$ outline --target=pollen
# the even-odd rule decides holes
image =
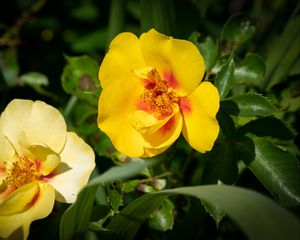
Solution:
[[[152,69],[148,74],[147,78],[145,81],[145,86],[144,91],[141,97],[142,104],[139,105],[144,106],[144,110],[149,112],[153,114],[158,119],[163,119],[173,114],[174,104],[178,104],[179,98],[174,91],[172,87],[169,87],[166,80],[162,79],[160,75],[156,69]]]
[[[14,161],[12,168],[8,170],[8,168],[6,171],[8,175],[5,180],[8,186],[13,187],[11,188],[17,189],[26,184],[30,183],[39,178],[39,174],[37,166],[37,164],[33,161],[30,160],[25,156],[19,158],[15,163]]]

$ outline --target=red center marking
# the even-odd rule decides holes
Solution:
[[[186,98],[180,98],[179,102],[179,106],[181,110],[182,113],[185,114],[190,113],[192,110],[190,101]]]
[[[179,84],[175,76],[171,70],[168,70],[164,72],[163,75],[164,78],[168,85],[169,86],[175,89],[179,87]]]
[[[176,121],[175,116],[171,117],[167,123],[163,126],[160,129],[161,134],[164,135],[170,131],[172,130],[175,125]]]
[[[38,198],[40,193],[40,189],[38,189],[38,190],[35,194],[31,200],[28,204],[30,207],[34,205]]]

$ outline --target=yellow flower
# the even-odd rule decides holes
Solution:
[[[79,191],[87,182],[92,171],[95,165],[94,160],[95,157],[92,149],[82,139],[72,132],[67,132],[64,119],[58,110],[40,101],[21,100],[17,99],[10,102],[0,117],[0,237],[6,238],[13,235],[15,239],[26,239],[29,233],[29,228],[32,221],[46,217],[51,213],[55,200],[70,203],[74,202]]]
[[[200,83],[205,71],[203,58],[196,47],[189,41],[176,39],[160,34],[153,29],[137,38],[133,33],[122,33],[114,38],[99,70],[99,77],[103,90],[99,99],[98,110],[98,127],[108,135],[117,150],[131,157],[151,157],[164,151],[178,138],[181,132],[191,147],[202,153],[211,149],[219,133],[219,126],[215,117],[219,107],[219,95],[217,89],[209,82]]]

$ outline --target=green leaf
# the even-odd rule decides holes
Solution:
[[[51,97],[55,97],[54,94],[43,89],[43,86],[47,86],[49,85],[49,81],[47,76],[41,73],[37,72],[28,72],[26,73],[21,75],[19,78],[21,84],[25,84],[33,88],[39,94]]]
[[[121,190],[126,193],[128,193],[134,191],[139,183],[139,180],[129,180],[131,181],[124,182],[122,183]]]
[[[237,64],[236,65],[234,74],[234,78],[236,82],[254,85],[256,86],[260,86],[261,85],[261,81],[264,75],[265,71],[265,65],[263,60],[259,55],[248,53],[243,61]]]
[[[165,199],[160,207],[155,210],[150,216],[150,218],[148,222],[150,227],[151,227],[160,231],[166,231],[172,229],[172,228],[174,224],[174,217],[173,213],[174,205],[169,199]]]
[[[20,76],[20,79],[22,83],[27,84],[31,86],[48,86],[49,84],[49,82],[47,76],[41,73],[35,72],[29,72]]]
[[[209,71],[215,64],[218,54],[218,44],[209,36],[206,37],[203,42],[199,42],[199,37],[200,39],[201,35],[199,32],[194,32],[190,35],[189,40],[191,41],[197,46],[204,59],[205,64],[206,68],[206,71]]]
[[[238,170],[237,166],[238,156],[235,147],[232,143],[228,142],[224,142],[216,147],[209,155],[208,161],[203,172],[203,176],[202,178],[204,183],[207,184],[218,183],[219,180],[226,184],[232,184],[236,181]]]
[[[272,117],[262,117],[249,122],[243,126],[238,130],[241,135],[248,133],[254,134],[259,137],[268,136],[276,138],[283,140],[288,140],[293,138],[293,134],[289,128],[280,120],[276,118]],[[276,131],[273,130],[276,129]]]
[[[251,140],[243,141],[237,143],[239,150],[244,161],[255,175],[262,183],[278,200],[282,205],[292,206],[300,203],[300,167],[297,158],[292,154],[277,147],[267,140],[263,138],[254,138],[251,144]]]
[[[201,200],[201,202],[205,209],[210,215],[214,220],[218,228],[219,224],[225,215],[226,215],[218,205],[207,202],[203,200]]]
[[[61,219],[60,226],[60,240],[67,240],[71,239],[74,234],[81,231],[85,230],[88,225],[91,215],[96,192],[98,184],[109,183],[113,181],[128,178],[138,174],[146,167],[155,163],[151,158],[150,160],[144,160],[138,161],[120,166],[116,166],[111,168],[105,172],[101,175],[91,180],[88,184],[79,194],[77,199],[64,213]]]
[[[235,135],[236,134],[236,130],[234,122],[232,118],[229,114],[225,112],[220,109],[217,114],[217,119],[218,121],[223,134],[228,138],[233,138]]]
[[[14,49],[7,49],[9,50],[1,51],[0,54],[0,69],[3,75],[4,80],[8,87],[13,87],[17,85],[18,83],[19,68],[17,56],[17,51]]]
[[[113,211],[118,213],[119,211],[119,207],[123,206],[123,195],[118,192],[117,190],[108,188],[108,201],[110,204],[113,210]]]
[[[93,205],[97,188],[98,187],[94,186],[85,189],[79,193],[75,203],[70,206],[63,214],[60,223],[60,239],[67,240],[71,239],[74,234],[85,230],[88,224],[93,209]]]
[[[161,191],[156,193],[146,194],[132,202],[122,210],[120,214],[114,218],[112,222],[106,227],[112,231],[112,235],[107,239],[133,239],[137,231],[146,218],[156,210],[168,196],[176,194],[182,194],[196,197],[209,203],[217,205],[242,229],[249,239],[297,239],[300,233],[300,225],[299,221],[294,215],[284,208],[280,206],[274,201],[255,191],[237,187],[222,185],[203,185],[205,186],[184,187]]]
[[[215,86],[216,86],[218,90],[220,95],[220,99],[222,100],[227,96],[229,92],[232,88],[234,83],[234,71],[235,67],[234,66],[234,62],[232,58],[229,58],[225,65],[224,65],[218,73],[215,80],[214,79]]]
[[[89,57],[87,56],[74,57],[70,57],[66,56],[66,59],[68,63],[65,67],[63,73],[61,77],[63,89],[68,93],[76,96],[80,99],[85,101],[93,105],[93,106],[97,106],[98,100],[100,93],[101,89],[99,81],[97,76],[99,67],[98,63]]]
[[[256,30],[256,27],[252,24],[250,20],[246,19],[244,15],[239,13],[230,17],[224,25],[222,30],[221,37],[223,44],[225,44],[227,49],[224,50],[227,51],[232,49],[235,49],[242,43],[252,37]]]
[[[221,107],[222,111],[224,111],[232,115],[236,115],[242,117],[263,116],[267,116],[272,114],[276,111],[275,110],[272,104],[267,98],[262,96],[263,95],[249,93],[245,93],[245,94],[236,95],[226,99],[229,99],[221,102]]]
[[[300,51],[300,44],[299,46],[300,38],[300,30],[299,26],[300,20],[300,4],[298,4],[289,20],[288,21],[280,36],[275,36],[273,41],[271,41],[268,45],[266,56],[266,75],[262,84],[264,89],[269,90],[273,86],[281,81],[285,80],[290,71],[293,70],[293,66],[297,63],[299,57]]]

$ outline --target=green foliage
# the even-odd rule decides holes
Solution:
[[[173,213],[174,205],[171,200],[165,199],[162,203],[149,217],[149,226],[154,229],[156,229],[160,231],[164,231],[171,230],[173,226],[174,222],[174,218]]]
[[[208,71],[212,70],[211,69],[215,64],[218,54],[218,46],[212,38],[213,37],[207,36],[203,42],[199,42],[199,38],[201,38],[201,34],[198,32],[194,32],[190,35],[189,40],[191,41],[197,46],[204,59],[207,72]]]
[[[200,198],[212,204],[216,204],[227,213],[230,217],[236,221],[245,232],[250,239],[282,239],[286,238],[295,240],[299,233],[299,221],[295,216],[285,209],[278,206],[275,202],[264,196],[253,191],[241,188],[229,186],[206,185],[202,186],[176,188],[171,190],[167,190],[152,194],[145,195],[137,199],[122,210],[121,214],[116,217],[108,226],[108,229],[114,229],[112,239],[122,238],[123,239],[132,239],[139,227],[146,218],[161,205],[166,197],[176,194],[184,194]]]
[[[35,15],[44,4],[44,0],[39,0],[30,8],[31,1],[16,1],[11,8],[23,13],[19,20],[11,13],[8,21],[2,23],[2,17],[6,13],[0,14],[0,107],[4,109],[5,105],[13,98],[41,99],[56,106],[64,115],[69,130],[77,133],[94,149],[96,156],[96,168],[88,184],[81,190],[74,204],[56,204],[52,214],[44,220],[35,221],[31,226],[30,239],[124,239],[181,239],[186,237],[196,239],[298,239],[300,235],[299,211],[300,203],[299,128],[300,90],[300,38],[300,4],[291,0],[267,2],[261,1],[230,1],[224,5],[217,1],[192,0],[186,1],[172,0],[115,0],[111,1],[79,0],[75,2],[61,3],[50,16],[47,10],[53,11],[50,3],[45,5],[46,11]],[[98,100],[102,90],[98,77],[99,66],[108,49],[110,41],[120,32],[129,31],[139,35],[152,27],[163,33],[177,38],[188,39],[195,44],[204,59],[206,71],[203,81],[211,81],[217,88],[220,95],[220,107],[217,117],[220,127],[219,135],[211,151],[204,153],[195,152],[181,137],[169,150],[157,157],[150,159],[131,158],[117,151],[109,139],[97,126]],[[44,236],[49,229],[54,229],[51,234]],[[17,21],[14,25],[11,21],[12,17]]]
[[[237,144],[244,161],[255,175],[278,200],[281,204],[290,206],[300,203],[300,167],[298,161],[294,155],[283,150],[277,147],[264,138],[254,138],[253,141],[242,141]]]
[[[99,66],[97,62],[87,56],[75,57],[71,57],[65,56],[68,63],[65,67],[63,73],[61,77],[63,89],[68,93],[76,96],[80,99],[87,102],[92,105],[97,106],[98,99],[101,89],[97,75]]]
[[[223,100],[228,94],[231,89],[232,89],[234,81],[234,62],[232,58],[229,58],[228,60],[218,73],[214,82],[215,82],[215,85],[218,89],[220,95],[220,99]]]
[[[235,81],[238,83],[244,83],[250,85],[258,86],[261,85],[261,82],[263,78],[265,71],[265,64],[263,60],[260,56],[256,54],[248,53],[245,58],[244,60],[237,64],[236,65],[234,75]]]
[[[286,24],[284,29],[280,35],[275,38],[268,46],[266,56],[266,61],[267,69],[265,78],[262,87],[268,90],[273,86],[281,81],[285,80],[288,75],[293,67],[297,66],[299,70],[299,60],[300,48],[299,44],[300,38],[300,31],[299,27],[300,17],[300,4],[298,3],[293,13]]]
[[[233,51],[237,49],[241,44],[247,40],[252,37],[256,29],[256,28],[251,22],[251,21],[241,14],[236,14],[231,17],[228,20],[225,24],[222,30],[221,35],[221,40],[225,42],[222,43],[226,46],[225,52],[229,51]]]
[[[265,97],[261,95],[254,93],[243,93],[245,94],[236,95],[226,99],[228,99],[221,102],[221,109],[226,112],[230,114],[242,117],[266,116],[273,114],[275,110],[271,102]]]

